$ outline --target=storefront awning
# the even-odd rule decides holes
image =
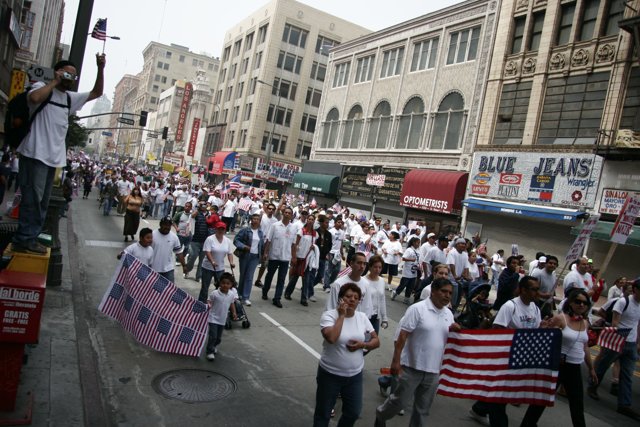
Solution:
[[[590,237],[590,238],[598,240],[609,241],[614,224],[613,222],[599,221],[598,222]],[[640,247],[640,226],[633,226],[632,231],[627,240],[628,241],[624,244],[633,246]],[[578,235],[582,229],[583,225],[578,226],[571,228],[571,234]]]
[[[565,221],[574,221],[581,217],[585,216],[585,212],[576,210],[544,206],[523,204],[524,203],[512,203],[493,200],[473,198],[468,198],[463,201],[464,205],[470,209],[487,211],[532,217],[542,218]]]
[[[215,175],[220,175],[223,173],[223,169],[234,169],[235,163],[236,152],[231,152],[221,151],[215,153],[213,157],[212,164],[208,172]]]
[[[319,192],[326,194],[335,195],[338,191],[339,180],[338,176],[319,174],[299,172],[293,176],[293,188],[309,191]]]
[[[400,197],[400,205],[413,208],[450,214],[460,214],[462,207],[461,201],[464,197],[468,178],[468,173],[464,172],[459,172],[428,170],[415,169],[408,172],[405,176]]]

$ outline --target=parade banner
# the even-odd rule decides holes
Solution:
[[[629,236],[633,230],[633,227],[637,217],[640,215],[640,197],[628,197],[620,212],[612,229],[611,236],[611,241],[620,244],[625,244]]]
[[[602,157],[591,154],[526,152],[516,153],[494,152],[479,152],[474,154],[473,166],[469,176],[469,196],[474,196],[528,203],[549,205],[567,208],[592,208],[595,203],[597,190],[603,165]]]
[[[132,334],[137,341],[158,351],[196,357],[200,355],[208,334],[208,317],[209,311],[206,304],[202,303],[144,264],[130,254],[124,254],[111,282],[99,306],[100,311],[118,321],[126,331]]]
[[[489,330],[465,330],[455,333],[449,333],[442,364],[438,389],[438,394],[451,397],[480,400],[485,402],[552,406],[555,400],[557,379],[560,362],[562,332],[558,329],[493,329]]]

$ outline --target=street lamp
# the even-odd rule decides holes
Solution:
[[[278,89],[271,84],[259,79],[258,78],[257,83],[263,84],[272,88],[272,89],[276,89],[276,94],[278,99],[277,104],[272,117],[273,123],[270,134],[267,146],[267,153],[265,161],[266,167],[264,174],[264,180],[267,181],[270,175],[270,165],[271,155],[273,148],[273,138],[277,122],[276,119],[278,112],[281,98],[278,92]]]

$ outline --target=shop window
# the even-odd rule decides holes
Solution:
[[[454,150],[459,149],[464,125],[464,101],[461,95],[457,92],[453,92],[446,96],[441,103],[435,117],[430,149],[443,149]]]
[[[425,122],[424,103],[420,97],[413,97],[407,102],[399,119],[395,148],[400,149],[415,149],[419,148]]]
[[[328,113],[325,121],[322,125],[323,130],[323,134],[321,142],[321,148],[334,148],[336,144],[338,134],[339,118],[339,112],[336,108],[332,108]]]
[[[363,125],[363,112],[360,105],[355,105],[350,111],[344,125],[344,130],[342,144],[342,148],[349,149],[357,149],[358,147]]]
[[[385,101],[381,101],[376,107],[370,120],[369,125],[366,147],[373,149],[382,149],[386,148],[390,133],[392,119],[391,114],[391,108],[389,103]]]

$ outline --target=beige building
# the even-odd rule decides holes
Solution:
[[[328,50],[332,47],[369,33],[367,29],[292,0],[274,0],[229,29],[225,35],[220,73],[215,89],[213,113],[203,152],[203,163],[207,163],[206,154],[216,151],[237,152],[239,161],[229,163],[233,169],[225,172],[230,174],[242,169],[242,174],[252,178],[266,177],[263,172],[268,158],[270,164],[267,178],[271,181],[288,182],[299,168],[302,159],[309,156],[326,73]],[[220,169],[212,171],[216,176],[222,173]],[[271,154],[266,152],[271,144]]]
[[[64,10],[64,0],[33,0],[24,2],[20,18],[21,35],[20,48],[15,55],[15,67],[26,70],[33,65],[50,68],[57,60],[57,52],[61,34]]]
[[[610,246],[609,234],[626,196],[640,192],[640,153],[637,133],[640,129],[640,69],[633,52],[637,47],[631,33],[620,29],[621,23],[632,31],[639,6],[638,0],[626,3],[613,0],[582,0],[570,1],[548,0],[504,0],[502,4],[495,43],[466,201],[466,220],[467,236],[479,232],[484,240],[489,240],[491,252],[501,247],[507,250],[515,243],[529,260],[538,251],[556,255],[562,264],[585,215],[601,215],[598,225],[585,251],[600,267]],[[629,241],[635,243],[619,246],[613,261],[638,258],[640,241],[632,235]],[[630,265],[620,262],[609,265],[610,275],[637,275]]]
[[[135,118],[131,115],[134,111],[134,103],[137,98],[137,94],[140,81],[139,77],[133,75],[125,74],[116,85],[114,90],[113,101],[111,112],[120,114],[113,114],[109,116],[109,126],[112,130],[113,136],[106,140],[105,147],[101,147],[100,153],[112,152],[122,154],[130,154],[130,150],[127,146],[133,139],[133,135],[137,132],[126,128],[131,127],[121,124],[116,120],[120,117]]]
[[[491,52],[493,45],[499,3],[481,0],[460,3],[401,23],[340,45],[332,50],[319,114],[320,123],[314,137],[311,160],[344,164],[338,196],[342,205],[370,214],[372,210],[388,218],[429,221],[437,232],[458,229],[471,153],[476,137]],[[296,182],[296,188],[312,189],[309,183]]]

